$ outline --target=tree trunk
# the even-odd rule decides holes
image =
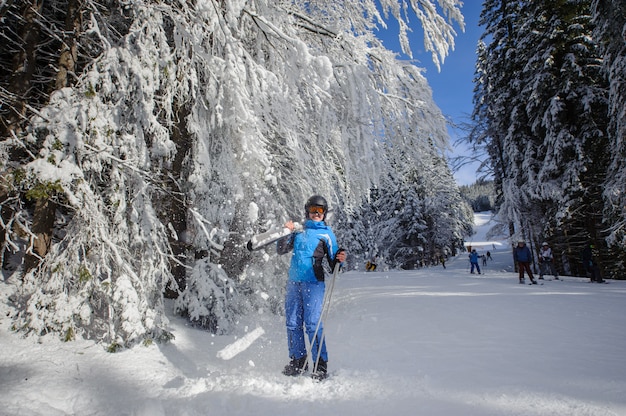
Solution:
[[[48,199],[37,200],[33,216],[33,222],[31,230],[35,237],[31,237],[31,248],[27,250],[24,259],[24,274],[38,266],[41,261],[46,255],[50,249],[52,238],[52,233],[55,221],[56,203]]]
[[[170,266],[177,288],[168,285],[165,291],[165,298],[177,298],[179,293],[186,288],[186,269],[184,263],[189,246],[183,237],[187,229],[187,211],[179,184],[173,178],[181,179],[185,159],[188,157],[191,147],[191,139],[187,127],[186,120],[189,114],[188,109],[175,103],[178,122],[171,129],[171,138],[176,145],[177,150],[170,170],[171,178],[165,186],[175,195],[180,194],[181,198],[171,197],[161,203],[163,207],[163,215],[161,219],[164,223],[170,224],[176,233],[177,237],[170,236],[169,242],[172,253],[180,262],[172,261]]]
[[[59,59],[59,64],[55,86],[57,90],[65,87],[69,85],[68,74],[75,74],[77,55],[77,44],[76,39],[81,27],[81,15],[78,0],[68,0],[66,19],[65,22],[65,34],[61,48],[61,53]]]
[[[8,206],[8,202],[10,195],[10,187],[5,184],[12,179],[8,174],[5,173],[0,176],[0,214],[2,221],[2,226],[0,226],[0,256],[2,269],[4,268],[7,251],[7,242],[6,235],[10,233],[10,231],[7,226],[13,214],[12,209]]]
[[[12,102],[8,103],[9,110],[6,118],[0,122],[0,137],[5,138],[9,137],[12,132],[18,134],[22,131],[22,123],[26,118],[26,111],[29,92],[31,85],[32,79],[36,69],[36,51],[40,36],[40,26],[36,18],[41,12],[43,0],[32,0],[23,7],[22,13],[23,23],[19,31],[19,35],[22,42],[18,53],[16,53],[13,59],[13,70],[7,88],[13,98]]]

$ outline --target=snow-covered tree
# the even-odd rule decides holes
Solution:
[[[379,256],[379,264],[384,263],[391,267],[413,268],[417,265],[426,264],[442,255],[454,255],[463,244],[463,237],[470,234],[473,215],[470,207],[461,197],[448,166],[433,147],[423,149],[424,154],[420,158],[415,158],[403,152],[398,153],[393,163],[394,169],[384,178],[369,203],[362,208],[363,216],[371,220],[370,227],[372,236],[370,250]]]
[[[113,349],[145,339],[167,339],[163,292],[177,297],[176,310],[198,325],[216,332],[228,331],[238,314],[254,309],[279,310],[280,287],[273,274],[287,261],[269,262],[267,257],[248,253],[243,244],[253,233],[290,218],[301,219],[303,202],[313,193],[324,194],[337,212],[355,213],[364,195],[394,168],[393,163],[400,153],[428,167],[447,144],[445,125],[418,67],[400,61],[375,38],[373,31],[387,13],[400,20],[402,37],[411,9],[424,25],[428,48],[442,61],[452,43],[454,19],[462,23],[458,1],[403,1],[310,2],[280,1],[116,2],[79,2],[57,0],[48,28],[41,27],[41,20],[21,18],[41,11],[8,3],[2,8],[15,15],[14,25],[30,22],[29,31],[3,30],[1,35],[19,48],[31,39],[21,33],[44,34],[55,40],[64,54],[54,66],[66,78],[47,90],[38,106],[28,105],[30,99],[2,92],[18,104],[10,105],[10,123],[3,124],[2,163],[3,253],[12,259],[30,255],[33,263],[19,270],[23,283],[17,300],[16,326],[39,333],[60,332],[68,339],[76,335],[103,340]],[[61,40],[61,20],[71,23],[76,39]],[[23,69],[3,67],[3,89]],[[89,46],[75,53],[82,65],[71,68],[74,46]],[[36,38],[28,51],[35,58],[40,52]],[[46,252],[33,249],[39,241],[47,241]],[[360,219],[343,218],[342,228]],[[450,233],[466,225],[464,217]],[[456,185],[446,182],[451,193]]]
[[[557,236],[560,250],[579,252],[583,244],[591,240],[599,246],[604,235],[602,221],[602,188],[608,159],[606,130],[607,86],[601,71],[601,57],[593,40],[589,1],[565,1],[550,5],[530,4],[523,10],[528,16],[520,30],[522,49],[531,51],[524,69],[524,97],[534,147],[527,160],[536,161],[527,163],[527,185],[523,190],[532,206],[544,220],[542,229],[537,230],[536,244],[546,235]],[[562,223],[568,230],[567,236],[560,236]],[[578,264],[577,256],[572,261]]]
[[[607,226],[613,221],[602,215],[602,191],[607,174],[606,167],[615,156],[609,149],[607,130],[607,83],[601,71],[602,54],[594,37],[590,1],[568,0],[547,2],[501,1],[485,1],[482,17],[486,29],[479,52],[474,118],[477,122],[472,138],[477,143],[488,147],[497,189],[500,193],[498,204],[502,221],[510,223],[512,238],[523,238],[535,244],[550,239],[557,252],[567,253],[560,262],[566,271],[581,274],[578,253],[584,243],[592,242],[602,248]],[[613,268],[607,264],[607,277]],[[600,252],[608,260],[605,249]]]
[[[609,102],[608,153],[612,155],[606,178],[604,189],[606,223],[610,224],[608,232],[608,243],[615,250],[616,268],[623,270],[626,264],[626,118],[626,81],[624,77],[626,70],[626,6],[623,1],[604,1],[594,0],[592,4],[593,16],[595,24],[594,37],[598,42],[603,58],[603,68],[609,83]]]
[[[519,63],[513,57],[515,53],[515,33],[519,24],[517,17],[519,16],[520,2],[514,1],[488,0],[484,2],[479,24],[485,27],[485,31],[478,43],[475,81],[473,119],[475,124],[470,134],[470,140],[474,146],[484,150],[489,157],[490,169],[493,175],[496,200],[500,221],[509,229],[511,234],[515,233],[514,224],[519,216],[517,194],[511,191],[516,185],[517,168],[511,159],[511,150],[507,144],[507,134],[514,129],[510,129],[510,119],[516,115],[513,110],[520,89],[517,75],[521,69]]]

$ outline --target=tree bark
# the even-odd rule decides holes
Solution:
[[[11,74],[7,89],[14,98],[8,105],[9,111],[6,119],[0,122],[0,137],[5,138],[9,137],[12,132],[16,134],[21,133],[23,121],[26,120],[26,112],[29,92],[31,85],[32,79],[36,69],[36,59],[37,47],[40,37],[40,26],[36,18],[41,12],[43,0],[32,0],[24,5],[22,12],[22,18],[23,24],[18,32],[23,46],[13,58],[13,73]]]
[[[67,78],[71,74],[75,74],[78,47],[76,39],[81,27],[82,20],[80,10],[79,0],[70,0],[68,3],[65,24],[65,34],[61,48],[61,53],[59,59],[59,65],[56,80],[55,89],[60,89],[69,85],[71,81]]]
[[[24,274],[37,267],[41,261],[46,255],[50,249],[52,238],[52,233],[55,221],[56,203],[48,199],[39,199],[36,203],[33,216],[33,223],[30,231],[36,236],[31,238],[31,249],[26,252],[24,259]]]

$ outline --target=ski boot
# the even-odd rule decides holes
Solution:
[[[327,362],[320,358],[316,368],[314,370],[311,375],[312,379],[315,380],[320,381],[325,379],[328,377],[327,370]]]
[[[293,358],[285,367],[282,372],[285,376],[297,376],[308,370],[307,356],[306,355],[300,358]]]

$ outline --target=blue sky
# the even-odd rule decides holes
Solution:
[[[465,19],[465,33],[455,24],[457,33],[455,49],[449,53],[439,72],[433,63],[430,52],[426,52],[424,48],[422,29],[418,20],[414,15],[410,21],[412,31],[409,35],[410,43],[416,65],[426,69],[425,75],[433,92],[433,98],[446,117],[457,123],[468,122],[473,108],[473,81],[476,57],[476,48],[477,42],[482,33],[482,29],[477,25],[482,7],[482,1],[466,0],[461,10]],[[474,183],[477,177],[476,171],[477,163],[465,167],[454,174],[458,183],[463,185]],[[389,29],[381,37],[386,47],[395,51],[400,51],[397,33],[397,25],[388,21]],[[456,146],[452,151],[451,155],[466,155],[470,153],[467,147],[462,144]],[[455,143],[457,136],[464,134],[449,127],[451,139],[451,146]]]

